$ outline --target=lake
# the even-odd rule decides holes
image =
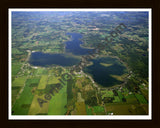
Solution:
[[[103,86],[104,87],[109,87],[114,85],[121,84],[122,82],[113,77],[112,76],[112,75],[116,76],[120,76],[127,72],[126,68],[123,65],[118,59],[109,57],[104,57],[100,58],[91,60],[93,63],[93,65],[86,67],[83,69],[84,72],[90,74],[96,83],[97,83]]]
[[[30,57],[29,63],[32,65],[37,66],[42,66],[44,67],[54,65],[66,66],[70,66],[78,64],[80,61],[81,60],[74,57],[65,55],[66,54],[53,54],[47,53],[37,52],[33,52]]]
[[[44,66],[42,67],[55,65],[66,66],[72,66],[78,64],[80,61],[81,60],[77,58],[83,55],[87,55],[88,53],[88,51],[92,51],[94,49],[86,49],[79,46],[84,42],[80,41],[80,40],[82,37],[82,35],[77,33],[67,33],[67,35],[71,36],[71,40],[64,43],[66,44],[65,54],[52,54],[39,52],[35,52],[31,54],[30,58],[29,63],[34,66]],[[103,86],[104,87],[109,87],[118,84],[119,84],[123,83],[110,75],[114,75],[119,76],[125,74],[126,72],[126,68],[120,62],[118,59],[109,57],[103,57],[91,60],[89,60],[93,62],[93,65],[86,67],[83,69],[85,73],[87,73],[91,75],[95,82]]]
[[[66,43],[66,52],[69,52],[75,55],[85,55],[90,54],[88,53],[93,51],[93,49],[82,48],[80,45],[84,43],[80,40],[82,37],[82,35],[78,33],[68,33],[66,34],[71,36],[71,41],[64,42]]]
[[[79,63],[80,61],[80,60],[70,55],[69,57],[68,54],[70,53],[74,55],[80,56],[81,55],[85,55],[90,54],[87,52],[94,50],[92,49],[88,49],[80,47],[81,43],[82,44],[84,43],[78,39],[81,39],[82,37],[82,35],[78,33],[67,33],[67,35],[71,36],[71,40],[66,42],[65,41],[66,46],[66,50],[65,52],[67,53],[63,54],[53,54],[38,52],[33,52],[30,57],[29,63],[34,66],[45,66],[49,65],[47,66],[53,65],[68,66],[72,66]]]

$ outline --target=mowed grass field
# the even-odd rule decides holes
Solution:
[[[55,94],[55,97],[54,95],[50,101],[49,106],[48,115],[63,115],[67,112],[67,108],[64,107],[67,105],[67,86],[65,85],[59,92]]]
[[[25,82],[25,86],[22,92],[19,97],[16,101],[12,109],[12,114],[15,115],[27,115],[28,113],[28,111],[32,102],[33,97],[34,95],[33,96],[31,89],[32,91],[32,87],[29,86],[33,83],[38,85],[39,79],[40,78],[34,78],[32,79],[27,79],[26,84]]]
[[[46,75],[42,75],[38,86],[38,89],[45,89],[45,88],[47,84],[48,76]]]

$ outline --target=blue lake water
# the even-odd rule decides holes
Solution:
[[[86,49],[79,46],[84,42],[80,41],[80,40],[82,37],[82,35],[77,33],[68,33],[66,34],[71,36],[71,40],[66,42],[65,41],[66,45],[65,54],[52,54],[39,52],[35,52],[31,54],[29,62],[31,65],[38,66],[50,66],[54,65],[67,66],[72,66],[78,64],[80,61],[80,59],[73,57],[76,56],[87,55],[88,53],[88,51],[92,51],[94,49]],[[93,62],[93,65],[89,66],[84,68],[83,71],[91,75],[95,81],[96,82],[101,85],[105,87],[109,87],[117,84],[121,84],[122,82],[112,77],[111,75],[120,75],[124,74],[126,69],[117,59],[109,57],[104,57],[100,58],[91,60],[89,60]],[[112,65],[107,67],[100,64],[101,63],[112,64]],[[68,53],[72,53],[72,55],[70,54]]]
[[[88,53],[93,51],[93,49],[86,49],[79,46],[84,43],[80,40],[82,37],[82,35],[78,33],[68,33],[66,34],[71,36],[71,41],[67,41],[66,44],[66,52],[70,52],[75,55],[85,55],[90,54]]]
[[[125,67],[120,62],[118,59],[109,57],[104,57],[100,58],[91,60],[93,63],[93,65],[89,66],[84,68],[83,70],[85,73],[89,73],[91,75],[95,82],[96,82],[101,85],[105,87],[109,87],[117,84],[121,84],[122,82],[117,80],[117,79],[114,78],[110,75],[118,75],[118,76],[122,75],[127,72]],[[111,64],[113,65],[107,67],[100,64],[100,63]]]
[[[34,52],[33,54],[32,52],[29,62],[30,64],[36,66],[45,66],[43,67],[47,66],[56,65],[65,66],[69,66],[76,65],[79,61],[80,63],[80,59],[75,58],[70,56],[68,56],[64,54],[53,54],[38,52]]]
[[[86,49],[79,46],[82,44],[83,44],[83,42],[79,40],[82,38],[82,35],[78,33],[67,33],[67,35],[71,36],[71,40],[66,42],[65,41],[66,46],[65,50],[66,54],[51,54],[39,52],[36,52],[32,53],[30,58],[29,63],[34,66],[47,66],[54,65],[67,66],[71,66],[79,63],[80,60],[72,56],[68,56],[67,53],[73,53],[71,54],[79,56],[81,55],[85,55],[90,54],[87,52],[94,50],[92,49]]]

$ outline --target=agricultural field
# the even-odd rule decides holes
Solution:
[[[41,107],[38,101],[38,99],[42,99],[43,101],[44,95],[44,94],[40,96],[35,95],[33,99],[29,110],[28,115],[47,115],[48,112],[49,102],[45,101],[47,102],[43,103],[43,107],[42,105]]]
[[[136,97],[140,104],[147,104],[147,102],[143,95],[139,94],[135,94]]]
[[[23,77],[19,77],[14,80],[13,83],[12,87],[23,87],[26,80],[26,77],[24,75]]]
[[[43,75],[43,77],[42,75],[37,89],[45,89],[48,79],[48,76],[47,75]]]
[[[24,115],[28,114],[28,110],[29,110],[34,94],[33,96],[32,90],[37,86],[38,86],[39,80],[39,78],[29,78],[31,79],[27,79],[25,83],[25,87],[23,89],[22,93],[18,95],[17,94],[17,99],[14,105],[13,106],[12,113],[15,115]],[[13,93],[15,93],[14,91]]]
[[[87,115],[93,115],[93,111],[92,113],[93,109],[94,108],[92,108],[87,105],[86,106],[86,111]]]
[[[86,115],[86,111],[85,104],[84,102],[76,102],[75,105],[75,110],[74,115]]]
[[[18,63],[13,63],[12,66],[12,76],[14,76],[20,71],[22,64],[20,63],[16,64]]]
[[[93,108],[93,112],[97,115],[106,115],[105,112],[104,107],[102,106],[94,106]]]
[[[135,95],[131,94],[129,94],[129,95],[125,97],[127,101],[125,102],[129,103],[133,103],[137,104],[138,102],[138,101]]]
[[[104,95],[102,95],[102,99],[104,99],[104,97],[113,97],[114,95],[113,91],[102,91],[100,92]]]
[[[113,115],[145,115],[146,113],[142,107],[140,105],[136,104],[119,103],[109,103],[105,104],[105,107],[107,111],[107,114],[109,114],[113,113]],[[121,111],[119,111],[119,108],[121,108]]]
[[[67,111],[66,104],[67,106],[67,86],[66,85],[58,92],[60,93],[55,94],[55,96],[51,99],[49,104],[48,115],[65,115]]]

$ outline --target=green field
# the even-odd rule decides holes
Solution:
[[[13,115],[27,115],[28,113],[29,107],[32,101],[33,96],[31,92],[31,88],[29,86],[25,86],[23,92],[21,94],[19,99],[17,99],[12,109],[13,112],[14,110]],[[21,107],[25,104],[29,104],[29,106],[27,107]]]
[[[135,94],[135,95],[137,99],[140,103],[141,104],[147,104],[147,100],[145,99],[143,95],[139,94]]]
[[[121,102],[124,101],[122,100],[124,96],[122,94],[120,91],[117,91],[119,97]]]
[[[67,105],[67,86],[64,86],[59,92],[55,94],[56,95],[51,98],[53,99],[51,99],[49,104],[48,115],[63,115],[67,112],[67,108],[64,107]]]
[[[97,115],[104,115],[105,114],[104,107],[102,106],[94,106],[93,109],[94,109],[94,113]]]
[[[49,101],[45,100],[44,97],[45,94],[44,94],[40,96],[36,95],[34,97],[31,105],[29,110],[28,115],[42,115],[48,113]],[[38,98],[43,100],[47,102],[45,103],[44,104],[43,102],[42,107],[40,105],[38,101]]]
[[[48,80],[48,84],[55,84],[59,83],[59,79],[58,81],[59,77],[51,76],[49,76]]]
[[[113,97],[114,95],[113,91],[112,90],[110,91],[100,91],[105,94],[102,95],[102,99],[105,97]]]
[[[21,63],[12,63],[12,76],[16,75],[20,70],[22,65]]]
[[[48,76],[46,75],[42,75],[38,86],[38,89],[45,89],[47,82]]]
[[[32,88],[34,88],[29,85],[35,84],[33,85],[37,84],[38,85],[39,80],[38,78],[34,78],[32,79],[27,79],[25,85],[25,86],[22,93],[20,95],[19,99],[17,99],[12,109],[12,111],[14,111],[13,115],[27,115],[28,113],[29,108],[32,102],[33,97],[34,95],[32,93]]]
[[[17,49],[16,48],[12,48],[12,54],[21,54],[23,52],[21,52]]]
[[[86,115],[86,110],[85,103],[83,102],[76,102],[75,105],[75,109],[76,115]]]
[[[40,80],[40,78],[38,77],[32,77],[28,79],[27,78],[26,85],[32,87],[38,86],[38,84]]]
[[[86,105],[86,111],[87,115],[93,115],[92,110],[93,109],[88,107],[90,106]]]
[[[22,87],[12,87],[12,105],[15,103],[17,96],[18,95],[21,88]]]
[[[23,87],[24,86],[26,78],[26,76],[22,76],[24,77],[19,77],[14,80],[12,84],[12,87],[18,87],[16,86]]]
[[[135,104],[138,103],[137,99],[134,94],[130,94],[127,96],[125,96],[127,103],[131,103]]]
[[[114,96],[114,98],[113,102],[120,102],[121,101],[119,97],[118,96]]]
[[[35,75],[46,75],[44,73],[46,69],[40,68],[39,68],[35,71]]]

